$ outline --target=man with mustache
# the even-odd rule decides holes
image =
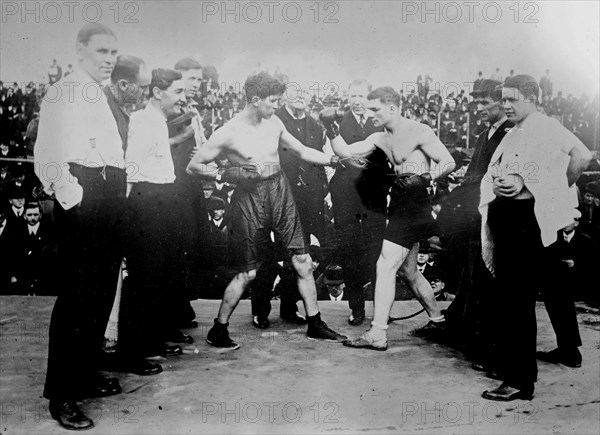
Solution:
[[[237,184],[230,206],[230,242],[232,263],[237,268],[237,274],[227,287],[214,325],[207,335],[207,342],[212,345],[233,350],[240,346],[231,340],[227,328],[229,319],[247,285],[254,279],[264,257],[264,249],[270,247],[270,231],[275,234],[275,243],[288,251],[297,276],[298,288],[304,302],[308,325],[307,336],[311,339],[320,339],[340,343],[345,337],[331,330],[320,318],[311,260],[289,183],[281,168],[279,151],[293,154],[304,161],[322,166],[338,164],[339,160],[336,156],[330,157],[317,150],[304,146],[287,131],[279,118],[272,117],[285,86],[267,73],[263,72],[247,78],[245,89],[247,103],[243,111],[213,134],[209,140],[197,153],[188,166],[188,172]],[[213,162],[222,152],[233,165],[224,171],[217,172],[206,164]]]

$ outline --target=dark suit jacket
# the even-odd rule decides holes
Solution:
[[[115,97],[109,87],[110,86],[105,86],[103,90],[107,98],[108,104],[115,119],[117,123],[118,130],[122,140],[122,144],[124,152],[126,151],[127,147],[128,130],[129,122],[129,115],[126,114],[117,103]]]
[[[342,168],[337,168],[335,173],[330,182],[330,189],[336,226],[342,226],[350,222],[355,222],[357,214],[362,215],[366,208],[372,207],[378,209],[385,208],[387,189],[385,181],[386,175],[390,171],[385,153],[377,148],[372,154],[368,156],[369,164],[367,169],[360,169],[352,167]],[[348,145],[363,140],[375,132],[383,131],[383,128],[377,128],[373,125],[371,117],[366,119],[365,126],[361,128],[350,109],[345,114],[340,126],[340,134]],[[367,204],[362,204],[364,199]],[[360,191],[363,195],[361,199]]]
[[[447,206],[454,207],[460,205],[464,212],[465,208],[470,213],[479,213],[478,209],[480,198],[480,187],[481,181],[486,173],[492,156],[498,146],[506,134],[514,125],[511,121],[506,120],[495,132],[492,137],[488,140],[488,134],[489,128],[483,131],[476,141],[475,150],[461,186],[452,191],[445,204]]]
[[[280,148],[279,153],[281,166],[289,181],[295,191],[299,188],[304,188],[322,200],[326,194],[327,180],[324,167],[305,162],[284,149]],[[325,144],[324,132],[320,126],[314,119],[309,116],[305,116],[300,122],[304,122],[303,134],[295,127],[296,122],[286,109],[285,107],[281,107],[274,114],[282,121],[288,132],[306,146],[315,150],[322,151]]]

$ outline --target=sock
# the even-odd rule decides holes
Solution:
[[[313,316],[307,316],[306,319],[309,325],[314,325],[316,322],[321,320],[320,313],[321,312],[316,312],[318,313]]]
[[[429,319],[435,323],[445,322],[445,316],[443,314],[437,317],[429,317]]]
[[[388,328],[388,325],[379,325],[372,322],[371,327],[366,334],[375,340],[375,341],[386,340],[387,336],[386,332]]]

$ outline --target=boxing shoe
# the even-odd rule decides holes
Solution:
[[[214,320],[214,325],[209,331],[206,339],[207,343],[213,346],[230,350],[234,350],[239,349],[239,345],[231,340],[227,328],[229,324],[222,324],[215,319]]]
[[[326,323],[319,318],[315,321],[309,322],[307,330],[307,338],[313,340],[322,340],[332,342],[342,342],[348,338],[330,329]]]
[[[49,404],[49,409],[51,416],[59,422],[65,429],[72,430],[86,430],[94,427],[93,421],[85,415],[74,401],[67,401],[51,400]]]
[[[373,350],[382,351],[386,351],[388,347],[387,339],[377,340],[370,336],[368,331],[360,336],[354,339],[349,339],[344,341],[343,345],[348,347],[369,349]]]

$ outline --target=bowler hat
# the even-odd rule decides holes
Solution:
[[[343,269],[338,265],[330,265],[325,268],[323,283],[325,284],[338,285],[344,283],[343,274]]]

